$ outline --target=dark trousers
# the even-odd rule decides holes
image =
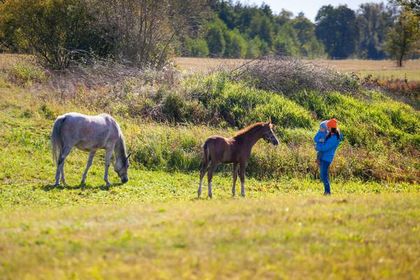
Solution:
[[[324,193],[326,194],[330,194],[331,190],[330,192],[329,172],[329,167],[331,163],[332,162],[329,162],[321,160],[320,163],[320,177],[324,185]]]

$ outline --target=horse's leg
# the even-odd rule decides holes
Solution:
[[[110,185],[110,183],[108,179],[108,172],[112,156],[113,150],[113,148],[106,150],[105,161],[105,170],[104,179],[106,183],[106,187],[109,187]]]
[[[236,190],[236,183],[239,167],[238,163],[233,163],[233,179],[232,192],[232,196],[235,196]]]
[[[94,156],[95,156],[96,151],[91,151],[89,154],[89,156],[85,170],[82,176],[81,186],[84,188],[85,187],[85,183],[88,171],[92,164]]]
[[[215,170],[217,166],[217,164],[215,164],[212,162],[211,162],[207,173],[208,181],[208,197],[211,198],[212,198],[212,181],[213,173]]]
[[[71,151],[71,147],[69,146],[64,146],[60,154],[57,165],[56,180],[55,186],[58,186],[59,184],[60,176],[61,178],[61,182],[64,184],[62,185],[66,185],[64,171],[64,165],[66,157],[68,156]]]
[[[56,187],[59,186],[59,182],[61,173],[60,163],[61,153],[60,154],[59,159],[57,163],[56,173],[55,178],[55,182],[54,186]]]
[[[240,163],[239,173],[241,184],[241,196],[244,197],[245,197],[245,175],[246,163]]]
[[[203,179],[207,170],[208,166],[209,163],[207,161],[203,161],[200,169],[200,180],[198,190],[198,199],[201,195],[202,191],[202,187]]]

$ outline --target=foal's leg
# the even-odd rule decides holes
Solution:
[[[104,179],[106,183],[106,187],[109,187],[110,185],[110,183],[108,179],[108,172],[112,156],[113,151],[113,147],[112,149],[108,149],[106,150],[105,161],[105,170]]]
[[[69,154],[71,150],[71,147],[67,146],[65,146],[60,153],[57,164],[57,167],[55,179],[55,185],[53,186],[58,186],[59,184],[60,176],[61,178],[61,180],[64,185],[66,184],[64,174],[64,163],[66,158]]]
[[[240,176],[241,186],[241,196],[244,197],[245,197],[245,175],[246,163],[240,163],[239,176]]]
[[[232,192],[232,196],[235,196],[236,190],[236,183],[239,167],[238,163],[233,163],[233,181]]]
[[[215,170],[217,166],[217,164],[214,164],[212,161],[208,170],[207,176],[208,178],[208,197],[211,198],[212,198],[212,181],[213,173]]]
[[[201,195],[202,191],[202,187],[203,179],[207,170],[208,166],[208,162],[204,162],[203,160],[200,170],[200,180],[198,190],[198,199]]]
[[[94,156],[96,152],[97,151],[91,151],[89,154],[89,156],[85,170],[82,176],[82,179],[81,184],[83,188],[85,187],[85,183],[88,171],[92,164]]]

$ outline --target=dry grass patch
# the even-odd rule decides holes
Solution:
[[[370,60],[359,60],[355,59],[341,60],[333,60],[320,59],[316,60],[310,60],[308,61],[317,65],[326,66],[342,72],[354,72],[362,77],[363,77],[369,74],[379,78],[396,78],[420,81],[420,60],[409,60],[405,62],[404,67],[401,68],[397,67],[395,62],[391,60],[382,60],[378,61]],[[179,68],[188,72],[201,72],[205,73],[213,70],[222,68],[230,70],[252,60],[238,59],[223,59],[201,58],[195,58],[177,57],[174,61]]]

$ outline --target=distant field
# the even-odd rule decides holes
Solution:
[[[362,60],[351,59],[347,60],[309,60],[313,63],[333,68],[343,72],[354,72],[363,77],[370,74],[375,77],[387,79],[392,78],[406,79],[411,80],[420,81],[420,59],[416,60],[409,60],[405,62],[404,67],[400,68],[396,66],[395,61],[387,60],[373,61],[375,60]],[[252,60],[240,59],[230,59],[202,58],[177,57],[174,60],[175,65],[180,69],[189,73],[214,71],[222,69],[234,69],[242,64]],[[26,55],[4,54],[0,54],[0,71],[9,69],[18,62],[32,60],[34,59],[30,56]]]
[[[345,72],[354,72],[363,76],[370,74],[376,77],[383,78],[396,78],[412,80],[416,80],[420,81],[420,60],[412,60],[406,61],[403,68],[398,68],[394,61],[388,60],[375,61],[371,60],[309,60],[313,63],[326,66]],[[220,69],[233,69],[250,60],[240,59],[223,59],[201,58],[195,58],[177,57],[174,62],[179,66],[179,68],[188,72],[205,72]]]

